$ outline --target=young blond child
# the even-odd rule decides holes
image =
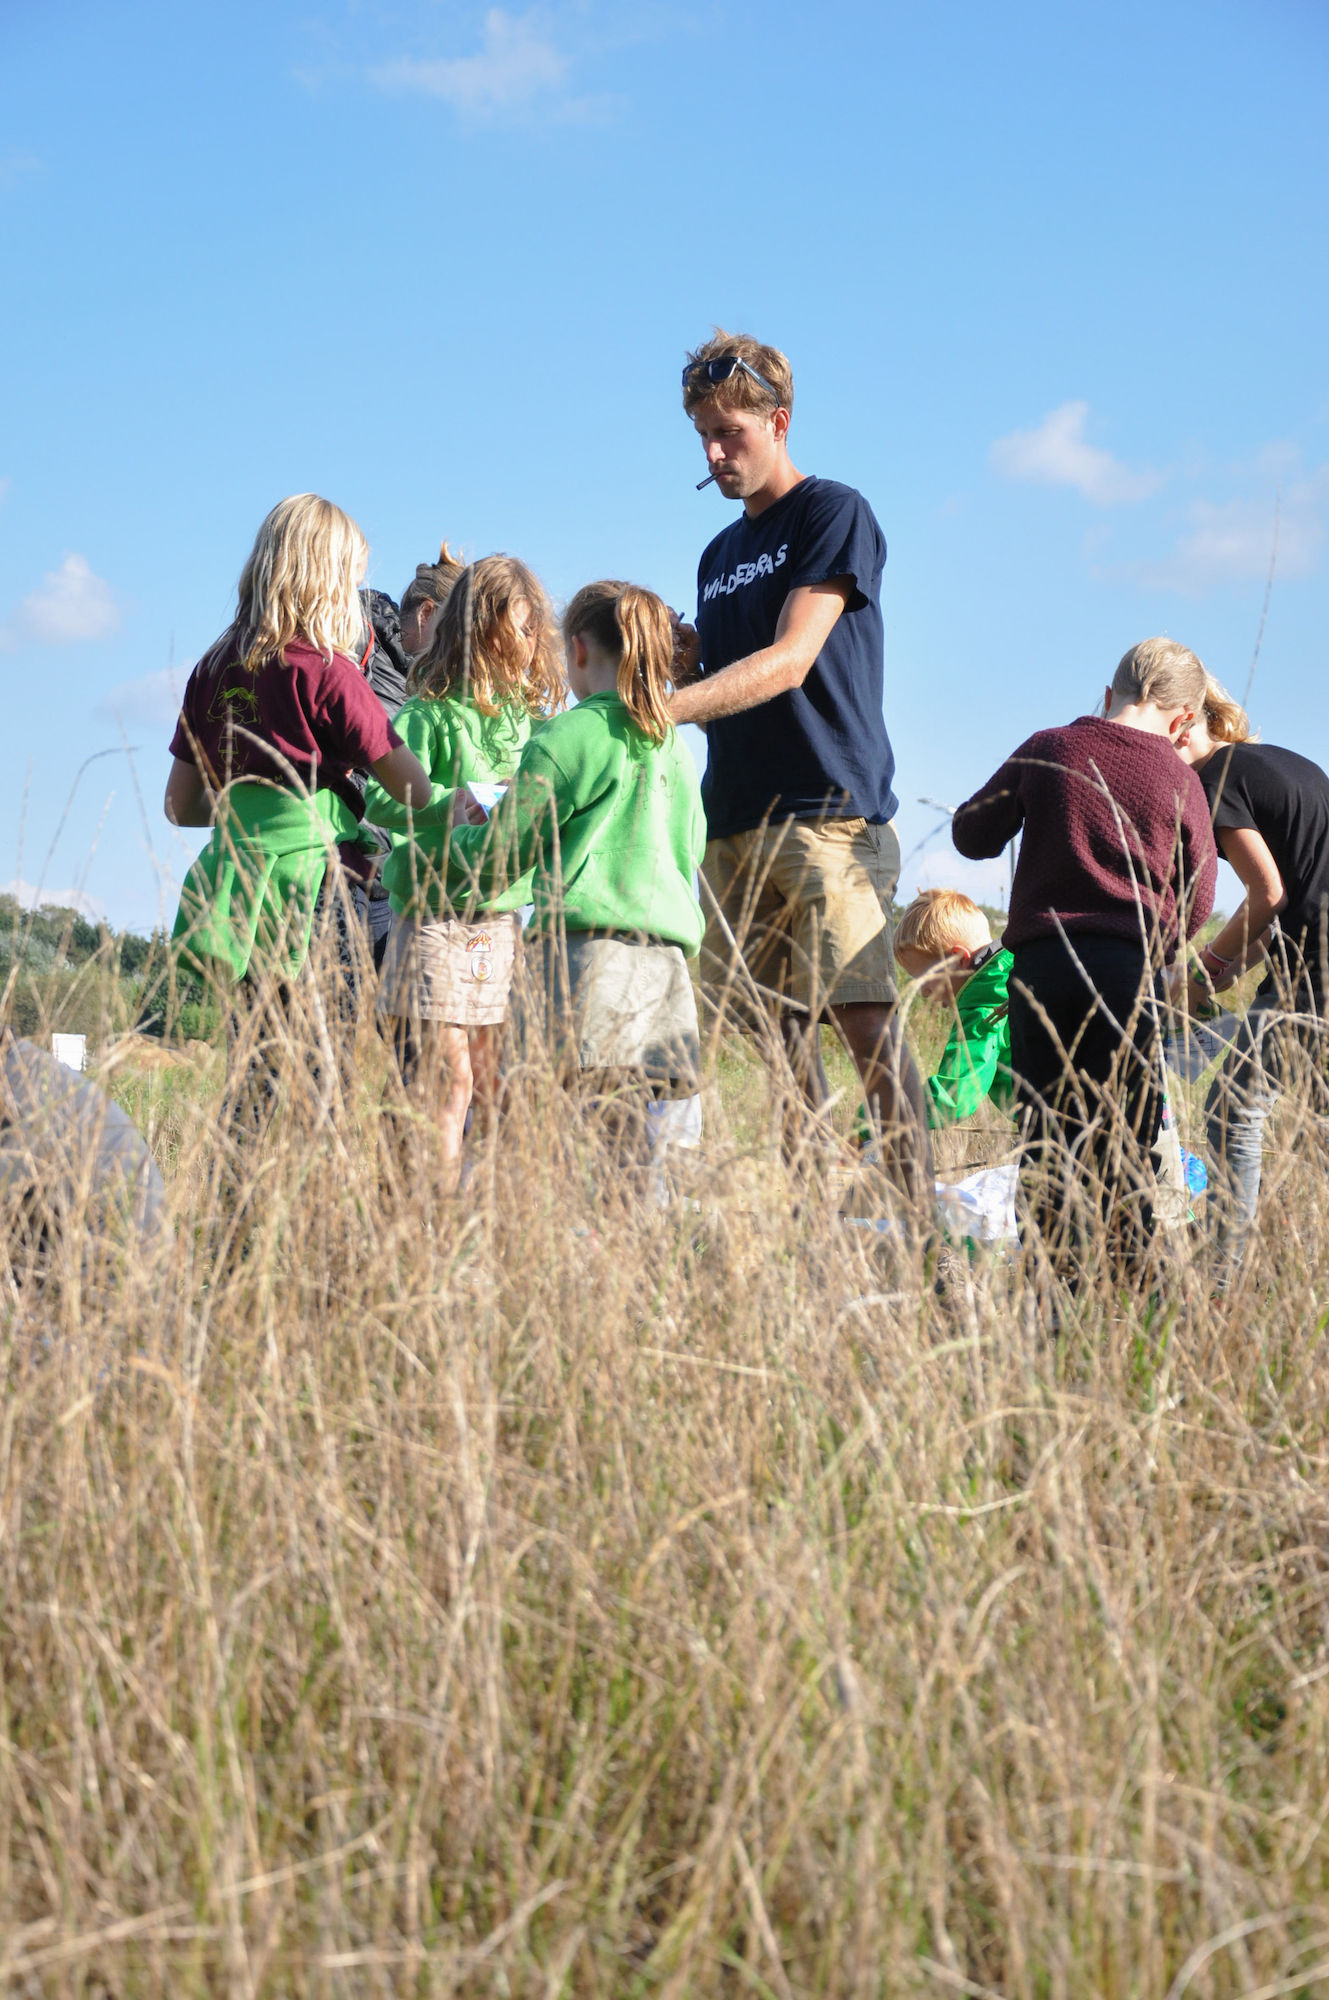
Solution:
[[[413,664],[409,696],[393,724],[427,770],[436,789],[428,810],[410,814],[371,786],[369,814],[393,835],[393,850],[382,871],[393,913],[378,1002],[379,1013],[392,1021],[402,1076],[409,1092],[432,1111],[441,1133],[445,1167],[459,1171],[466,1120],[474,1094],[491,1103],[496,1091],[496,1032],[506,1013],[516,947],[517,911],[529,896],[518,879],[469,907],[463,922],[449,897],[446,876],[454,803],[461,788],[474,785],[495,795],[512,780],[533,722],[563,701],[564,688],[557,666],[557,628],[545,592],[528,567],[513,558],[497,554],[466,567],[452,584],[425,651]]]
[[[939,1065],[925,1083],[928,1122],[933,1129],[970,1116],[987,1097],[1004,1110],[1013,1101],[1014,1087],[1011,1075],[1008,984],[1013,954],[993,942],[989,921],[980,907],[962,891],[935,887],[921,892],[905,909],[895,931],[895,955],[903,970],[927,996],[952,1003],[955,1019]]]
[[[212,827],[212,837],[186,874],[173,936],[182,965],[217,983],[228,996],[228,1023],[249,1051],[234,1110],[237,1133],[261,1130],[277,1101],[282,1080],[278,1053],[289,1036],[289,990],[306,963],[317,895],[339,846],[357,839],[363,806],[356,773],[371,771],[377,794],[395,810],[426,811],[431,793],[426,771],[390,723],[359,666],[365,618],[358,593],[369,555],[361,530],[340,508],[314,494],[297,494],[280,501],[264,519],[239,581],[235,618],[190,674],[170,751],[173,759],[164,802],[166,817],[181,827]]]

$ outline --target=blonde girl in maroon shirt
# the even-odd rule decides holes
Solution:
[[[311,493],[281,501],[264,520],[240,577],[235,617],[189,677],[175,734],[163,809],[179,826],[212,827],[212,836],[185,876],[173,937],[179,961],[221,989],[234,1025],[256,1006],[284,1013],[288,986],[305,965],[316,895],[338,843],[356,834],[360,801],[351,774],[367,767],[394,798],[422,810],[431,798],[429,777],[391,726],[357,663],[365,622],[357,590],[368,562],[364,536],[342,509]],[[244,1122],[259,1123],[274,1097],[275,1070],[264,1061],[258,1091],[248,1090]],[[283,1039],[282,1023],[274,1020],[251,1039]]]

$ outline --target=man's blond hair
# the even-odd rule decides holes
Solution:
[[[1121,659],[1112,680],[1112,692],[1132,703],[1151,703],[1161,709],[1187,707],[1198,713],[1204,700],[1208,676],[1202,663],[1192,651],[1175,641],[1164,637],[1152,637],[1133,646]]]
[[[745,334],[731,334],[717,327],[710,339],[686,357],[683,393],[683,406],[688,416],[707,403],[726,410],[748,410],[770,413],[770,396],[745,368],[736,368],[723,382],[711,383],[704,371],[705,363],[733,356],[742,360],[770,383],[778,398],[778,406],[792,413],[794,386],[791,366],[784,353]]]
[[[943,959],[962,951],[971,951],[992,940],[989,920],[979,906],[963,892],[947,888],[932,888],[920,892],[902,913],[895,930],[894,947],[897,958],[907,950],[929,959]]]

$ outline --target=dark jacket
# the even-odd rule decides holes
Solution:
[[[399,607],[385,592],[362,588],[360,595],[366,616],[372,626],[373,644],[365,671],[369,683],[390,721],[405,700],[410,661],[402,643]],[[365,797],[369,773],[357,769],[337,787],[339,794],[361,822],[359,842],[342,845],[343,863],[356,878],[364,882],[375,899],[386,893],[372,873],[377,857],[389,851],[391,844],[388,834],[364,821]]]

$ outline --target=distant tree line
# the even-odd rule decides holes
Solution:
[[[142,974],[154,952],[160,953],[163,941],[160,936],[146,937],[129,930],[116,932],[104,923],[93,923],[74,908],[47,903],[35,909],[24,908],[12,894],[0,894],[0,973],[18,963],[28,972],[74,971],[100,955],[121,975],[132,978]]]

